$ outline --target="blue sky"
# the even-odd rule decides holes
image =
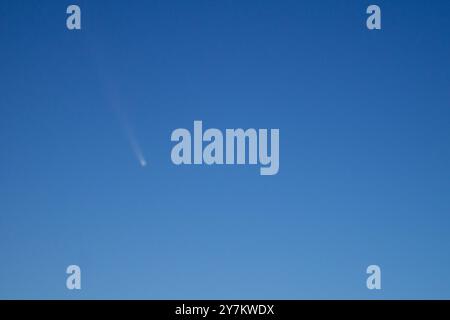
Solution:
[[[0,2],[0,298],[240,299],[379,298],[450,298],[450,219],[450,41],[449,1],[232,1],[5,1]],[[170,160],[170,133],[177,128],[192,128],[194,120],[202,120],[205,128],[280,128],[280,172],[274,176],[260,176],[258,166],[174,166]],[[82,267],[82,291],[67,291],[65,268],[72,263]],[[366,266],[377,263],[382,269],[382,291],[369,291],[366,287]],[[82,9],[82,31],[66,30],[66,7],[74,2]],[[370,31],[365,27],[367,5],[378,4],[382,11],[382,31]],[[149,164],[143,168],[138,164],[129,143],[130,134],[137,140]]]

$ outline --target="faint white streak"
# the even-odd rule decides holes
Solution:
[[[142,152],[142,150],[130,127],[126,124],[126,132],[127,130],[129,140],[132,150],[136,157],[142,167],[144,167],[148,164],[147,163],[144,156]]]
[[[114,70],[115,65],[106,63],[105,55],[107,55],[107,51],[101,49],[98,39],[91,39],[91,41],[86,39],[87,43],[86,47],[90,51],[92,59],[93,67],[97,70],[97,74],[101,83],[104,95],[110,108],[115,112],[122,128],[124,131],[127,137],[133,152],[140,165],[143,167],[147,166],[147,162],[143,154],[142,149],[127,118],[126,113],[122,105],[122,97],[119,82],[113,79],[117,79],[118,75]]]

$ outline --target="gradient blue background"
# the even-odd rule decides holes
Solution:
[[[274,1],[205,1],[32,1],[0,0],[0,298],[144,298],[148,299],[245,298],[263,299],[340,298],[450,298],[450,1]],[[182,127],[191,129],[194,120],[203,120],[205,128],[280,128],[280,173],[272,177],[259,176],[259,166],[175,166],[170,161],[171,131]],[[66,30],[66,7],[74,2],[82,7],[82,31]],[[65,267],[74,263],[82,268],[82,291],[67,291]],[[366,27],[366,6],[375,3],[382,8],[382,31],[369,31]],[[382,269],[382,291],[371,291],[366,288],[366,266],[377,263]],[[128,125],[139,142],[149,166],[141,168],[132,151],[124,127]]]

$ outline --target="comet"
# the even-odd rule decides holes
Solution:
[[[127,130],[128,134],[128,137],[131,147],[132,150],[141,167],[145,167],[147,166],[147,162],[144,156],[141,148],[130,127],[129,126]]]
[[[86,46],[91,55],[94,69],[96,69],[98,77],[101,83],[102,91],[109,107],[114,111],[125,134],[130,145],[132,151],[134,155],[141,167],[146,167],[148,163],[144,156],[144,154],[136,136],[123,106],[118,83],[114,80],[115,78],[113,70],[114,65],[105,65],[106,60],[103,55],[104,55],[106,51],[99,48],[99,41],[96,39],[84,39],[87,41]]]
[[[122,129],[126,135],[132,151],[134,155],[141,167],[147,167],[147,162],[144,156],[142,149],[138,140],[131,125],[131,123],[128,119],[127,115],[121,106],[119,97],[115,96],[118,91],[110,88],[108,96],[108,104],[115,112],[122,128]]]

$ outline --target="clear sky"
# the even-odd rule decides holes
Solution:
[[[375,1],[295,0],[145,1],[31,1],[1,0],[0,11],[0,298],[240,299],[365,298],[450,298],[450,1]],[[192,130],[193,120],[202,120],[205,128],[280,128],[280,172],[273,176],[259,176],[259,166],[174,166],[171,161],[171,132],[178,127]],[[382,31],[369,31],[366,27],[366,6],[375,3],[382,8]],[[366,288],[366,266],[377,263],[382,269],[382,291],[371,291]],[[66,267],[72,263],[82,267],[82,291],[66,290]],[[77,3],[82,9],[82,31],[71,31],[66,28],[66,7]],[[137,142],[147,162],[145,168],[139,165],[129,141]]]

